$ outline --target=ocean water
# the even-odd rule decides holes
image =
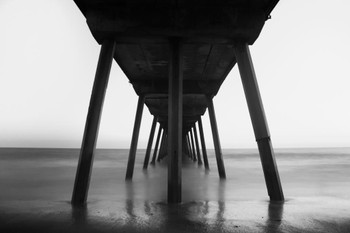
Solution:
[[[219,179],[213,150],[208,150],[210,167],[210,171],[205,171],[203,166],[189,160],[184,160],[182,171],[182,205],[170,205],[166,204],[167,190],[167,170],[166,161],[162,161],[146,170],[142,169],[145,150],[137,151],[133,182],[125,182],[125,178],[128,150],[112,149],[101,149],[96,151],[87,205],[82,208],[71,207],[70,202],[79,155],[79,149],[0,148],[0,232],[67,232],[106,232],[182,232],[186,233],[201,232],[310,232],[331,232],[344,233],[350,232],[350,148],[284,149],[275,149],[276,158],[286,202],[269,202],[259,156],[257,150],[223,150],[227,179],[223,181]]]
[[[56,200],[69,201],[71,197],[79,155],[79,149],[23,148],[0,148],[0,202],[12,200]],[[182,169],[183,183],[182,193],[184,202],[195,201],[260,200],[268,200],[267,193],[258,151],[253,149],[224,149],[223,154],[227,177],[225,181],[219,180],[214,152],[208,149],[210,171],[205,171],[204,167],[192,161],[185,161]],[[275,149],[276,159],[284,192],[286,198],[318,196],[331,196],[343,198],[350,198],[350,148],[314,148],[310,149]],[[128,149],[98,149],[95,155],[88,200],[122,200],[127,199],[157,201],[166,201],[167,193],[167,172],[166,161],[162,161],[154,166],[150,166],[145,172],[142,168],[145,150],[137,151],[133,182],[124,182],[128,155]]]

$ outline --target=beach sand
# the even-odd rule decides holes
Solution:
[[[79,150],[48,149],[0,149],[0,232],[342,232],[350,232],[350,156],[349,149],[341,150],[328,149],[312,150],[275,150],[286,202],[269,202],[258,155],[255,150],[224,150],[225,165],[228,178],[224,181],[219,179],[213,154],[210,150],[210,172],[206,172],[202,166],[190,161],[185,161],[183,169],[183,203],[176,205],[166,204],[166,187],[167,173],[165,160],[151,167],[146,171],[142,170],[144,150],[138,152],[133,181],[124,182],[128,150],[101,150],[96,153],[87,206],[78,208],[71,206],[70,201]]]

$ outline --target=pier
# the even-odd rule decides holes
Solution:
[[[119,65],[139,96],[127,166],[126,181],[132,181],[142,113],[145,105],[153,116],[153,120],[143,166],[146,170],[149,163],[154,164],[167,155],[168,161],[168,203],[180,203],[182,199],[181,173],[182,159],[187,156],[199,164],[204,164],[204,169],[209,169],[201,116],[208,110],[214,143],[217,166],[220,179],[226,179],[224,160],[221,148],[213,101],[225,79],[234,66],[238,65],[246,99],[259,151],[269,197],[273,200],[283,201],[284,197],[275,159],[268,126],[249,49],[258,37],[266,21],[278,1],[274,0],[262,1],[258,0],[244,1],[240,0],[224,1],[207,0],[203,1],[184,1],[166,0],[162,1],[92,0],[74,0],[84,16],[93,36],[101,48],[90,101],[76,176],[72,198],[72,204],[81,205],[86,203],[100,120],[110,71],[113,61]],[[157,123],[159,127],[157,134],[154,152],[151,159],[151,151]]]

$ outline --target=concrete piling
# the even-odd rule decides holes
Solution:
[[[136,114],[135,119],[134,126],[131,143],[129,154],[128,163],[127,165],[126,180],[132,180],[134,168],[138,140],[143,110],[144,102],[144,96],[140,95],[138,101]]]
[[[210,97],[207,98],[208,105],[208,109],[209,115],[212,131],[213,138],[215,151],[217,164],[219,175],[220,179],[225,179],[226,177],[226,175],[222,153],[217,126],[215,113],[212,98]]]
[[[189,137],[189,133],[187,133],[186,136],[186,140],[189,156],[189,157],[192,161],[193,159],[193,154],[192,149],[190,143]]]
[[[198,137],[196,128],[196,124],[195,123],[193,127],[193,131],[195,142],[197,155],[198,163],[200,165],[204,164],[203,163],[201,157],[201,155],[199,145]]]
[[[153,142],[154,135],[157,122],[157,117],[155,116],[154,115],[152,124],[149,138],[146,151],[143,167],[143,169],[147,169],[149,161],[151,151]]]
[[[198,121],[198,125],[199,129],[200,137],[201,142],[202,150],[204,165],[206,170],[209,170],[209,164],[207,154],[205,141],[203,128],[201,116]]]
[[[151,164],[154,165],[156,160],[158,150],[161,136],[162,130],[161,126],[159,126],[157,137],[155,147],[153,152],[152,161],[151,159]]]
[[[115,48],[115,42],[111,40],[105,40],[102,44],[94,81],[93,88],[90,100],[89,108],[85,125],[84,133],[75,180],[71,203],[74,205],[82,205],[86,203],[87,198],[94,155],[98,133],[100,120],[106,91]]]
[[[192,131],[192,127],[189,132],[190,140],[192,149],[193,157],[193,161],[197,161],[196,149],[195,146],[194,139]]]
[[[236,43],[234,46],[234,50],[239,69],[244,90],[249,111],[259,151],[267,188],[271,200],[278,201],[284,201],[284,196],[275,159],[274,153],[270,139],[270,135],[264,110],[256,77],[250,53],[248,45],[245,43]]]
[[[182,104],[183,98],[183,58],[181,42],[177,39],[172,39],[170,43],[170,50],[171,52],[169,66],[169,84],[168,107],[168,157],[169,155],[168,164],[168,203],[180,203],[181,201],[182,182],[181,177],[182,155],[182,130],[183,108]]]

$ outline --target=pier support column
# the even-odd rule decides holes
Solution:
[[[138,141],[139,133],[141,122],[143,110],[144,102],[144,96],[140,95],[138,101],[137,108],[134,125],[131,144],[129,154],[128,163],[127,165],[126,180],[132,180],[134,168],[136,154]]]
[[[212,98],[208,97],[207,99],[208,105],[208,109],[209,115],[212,131],[213,138],[215,151],[217,164],[219,175],[219,176],[221,179],[225,179],[226,178],[226,174],[224,164],[219,137],[217,126],[216,118],[213,103]]]
[[[168,157],[169,155],[168,164],[168,203],[181,203],[181,194],[182,190],[181,186],[182,182],[181,177],[182,155],[182,136],[183,100],[183,63],[182,46],[178,39],[172,39],[170,48],[171,52],[169,66],[169,86],[168,109]]]
[[[93,161],[99,127],[100,119],[103,107],[103,104],[108,83],[109,76],[114,54],[115,46],[115,42],[111,40],[105,40],[102,44],[99,58],[89,106],[82,143],[76,175],[75,180],[71,203],[74,205],[82,205],[86,203],[87,198]]]
[[[159,126],[157,137],[155,146],[151,162],[152,165],[156,164],[155,163],[158,149],[161,135],[162,131],[162,128]]]
[[[205,140],[204,135],[202,122],[201,117],[200,117],[198,121],[199,131],[201,143],[202,149],[203,159],[205,167],[205,169],[209,170],[209,166],[207,154]]]
[[[193,156],[193,160],[196,161],[197,161],[196,149],[195,146],[194,139],[192,131],[192,127],[189,132],[190,134],[190,140],[192,148]]]
[[[197,151],[197,156],[199,166],[200,165],[202,165],[202,161],[200,151],[198,137],[197,133],[196,124],[194,124],[193,131],[194,136],[195,140],[196,147]]]
[[[160,163],[161,157],[164,153],[164,151],[166,147],[166,132],[164,128],[163,131],[163,132],[161,140],[160,147],[157,159],[158,163],[159,161]]]
[[[183,159],[185,159],[189,158],[189,153],[187,143],[187,139],[185,134],[184,134],[183,134],[182,141],[183,153],[182,157],[183,155]],[[187,157],[188,158],[185,158],[185,154]],[[183,129],[183,133],[184,133],[184,131]]]
[[[154,135],[157,121],[157,117],[155,116],[154,116],[151,128],[150,134],[146,151],[144,162],[143,169],[147,169],[149,161],[151,151],[153,142]]]
[[[186,133],[186,142],[188,150],[189,158],[192,159],[193,159],[192,150],[190,145],[188,133]]]
[[[274,153],[270,139],[270,135],[259,90],[248,45],[245,43],[238,43],[234,45],[234,50],[240,73],[242,82],[250,115],[256,139],[258,146],[268,192],[271,200],[281,201],[284,200],[283,192],[275,159]]]

